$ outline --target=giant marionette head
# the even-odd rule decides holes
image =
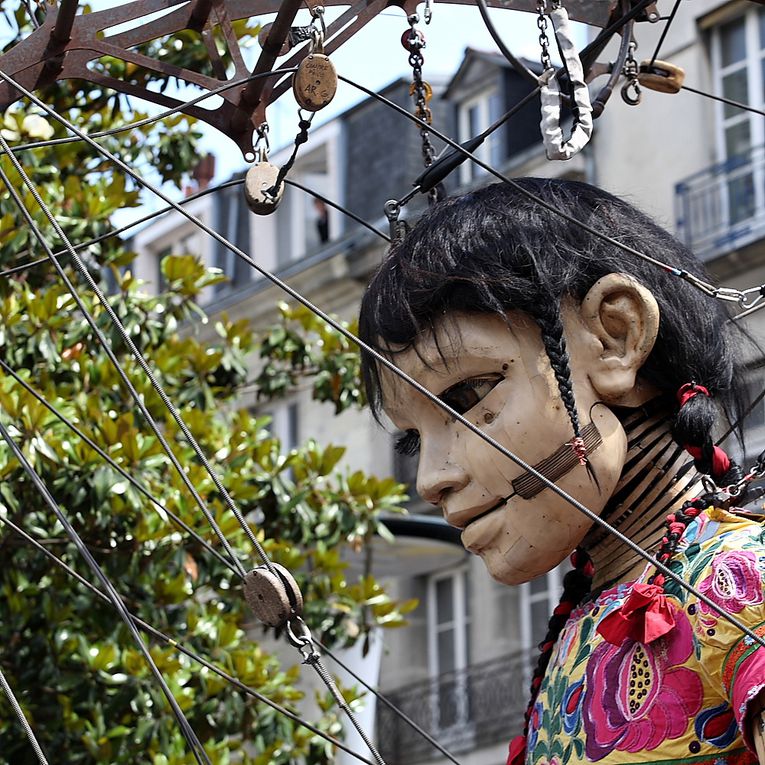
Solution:
[[[359,335],[457,411],[598,514],[605,508],[624,470],[627,444],[623,424],[625,413],[650,401],[676,408],[677,389],[692,382],[713,395],[690,396],[673,423],[674,437],[696,449],[698,469],[712,472],[711,430],[720,405],[729,409],[738,401],[736,359],[723,306],[686,283],[544,208],[509,184],[496,184],[441,203],[424,216],[386,258],[363,297]],[[419,453],[417,493],[441,508],[448,523],[461,528],[464,547],[481,556],[493,577],[510,585],[528,580],[554,567],[582,541],[592,521],[388,370],[382,369],[367,358],[364,362],[365,383],[375,412],[383,411],[404,435],[398,447],[409,454]],[[702,270],[690,252],[647,217],[623,201],[584,183],[520,178],[519,186],[590,227],[673,266],[701,276]]]

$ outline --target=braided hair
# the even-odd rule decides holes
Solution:
[[[555,376],[560,396],[570,420],[575,440],[581,438],[581,427],[577,411],[571,378],[569,360],[560,311],[556,309],[556,302],[550,301],[542,304],[534,309],[532,315],[540,329],[544,347]]]

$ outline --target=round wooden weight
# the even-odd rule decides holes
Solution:
[[[664,93],[675,93],[679,92],[683,84],[685,76],[684,70],[680,67],[664,61],[656,60],[652,63],[648,59],[640,64],[638,76],[638,82],[645,88]]]
[[[258,162],[250,167],[246,173],[244,189],[247,203],[250,209],[258,215],[267,215],[273,213],[277,208],[283,194],[284,184],[280,184],[279,189],[274,196],[265,193],[274,187],[279,171],[277,167],[268,162]]]
[[[271,563],[276,575],[264,565],[259,566],[247,573],[244,579],[244,593],[245,599],[257,618],[266,625],[272,627],[281,627],[294,615],[301,615],[303,608],[302,594],[295,580],[287,569],[276,563]]]
[[[313,53],[306,56],[299,65],[293,79],[293,92],[298,105],[303,109],[314,112],[323,108],[331,102],[336,92],[338,79],[334,65],[326,55]]]

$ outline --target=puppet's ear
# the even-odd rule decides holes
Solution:
[[[589,375],[593,386],[604,402],[614,405],[638,406],[656,393],[639,379],[638,373],[654,347],[659,327],[659,307],[653,294],[633,278],[623,273],[611,273],[601,278],[591,288],[580,305],[580,318],[599,345],[599,351],[590,368]]]

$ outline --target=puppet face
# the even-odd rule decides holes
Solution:
[[[528,581],[558,565],[582,540],[592,521],[547,487],[529,500],[514,495],[513,481],[526,472],[390,372],[382,372],[383,407],[395,426],[419,441],[418,494],[427,501],[440,507],[448,523],[461,529],[464,548],[482,557],[492,577],[508,585]],[[573,437],[572,427],[536,324],[525,313],[508,312],[508,323],[498,316],[481,314],[453,314],[437,324],[434,335],[425,336],[412,348],[392,354],[392,359],[403,370],[501,444],[532,466],[545,459]],[[603,379],[604,345],[581,318],[581,308],[563,310],[574,394],[582,427],[594,421],[603,441],[588,458],[598,482],[578,463],[556,484],[597,514],[601,513],[621,474],[626,452],[626,439],[623,428],[595,386]]]

